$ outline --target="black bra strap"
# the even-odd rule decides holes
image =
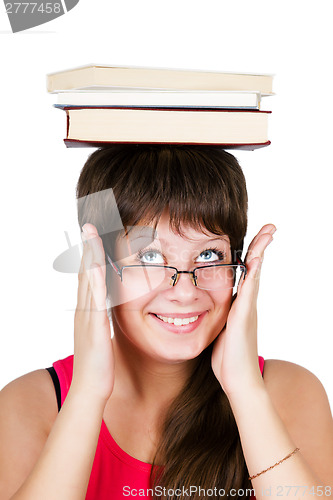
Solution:
[[[58,412],[60,411],[61,407],[61,392],[60,385],[59,381],[58,376],[53,366],[45,369],[50,373],[54,384],[57,400],[58,408]]]

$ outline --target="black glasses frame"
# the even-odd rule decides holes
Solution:
[[[199,269],[205,269],[213,267],[240,267],[242,273],[240,279],[245,279],[247,271],[246,266],[242,260],[237,256],[236,259],[238,264],[216,264],[205,266],[200,266],[196,267],[191,271],[187,271],[179,270],[173,266],[156,265],[152,264],[132,265],[125,265],[120,268],[115,262],[113,262],[109,255],[106,252],[106,256],[108,261],[121,280],[122,283],[123,279],[123,270],[126,268],[139,268],[150,267],[159,268],[170,269],[174,270],[174,274],[171,278],[172,281],[171,286],[175,286],[179,279],[180,274],[190,274],[192,283],[197,287],[197,277],[195,273]]]

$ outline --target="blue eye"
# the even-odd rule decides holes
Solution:
[[[158,250],[154,248],[148,248],[140,250],[137,254],[136,259],[139,263],[144,264],[152,264],[165,265],[165,259],[162,253]],[[196,262],[203,263],[221,262],[226,260],[226,253],[217,248],[207,248],[201,252]]]
[[[145,251],[141,249],[138,253],[138,259],[141,263],[148,264],[164,264],[164,260],[162,255],[161,254],[158,250],[150,249],[146,249]]]
[[[197,262],[201,262],[206,263],[204,262],[224,261],[225,259],[225,252],[222,251],[216,248],[208,248],[210,249],[206,249],[200,253],[200,254],[198,258],[202,260],[197,260]]]

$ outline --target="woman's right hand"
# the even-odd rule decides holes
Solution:
[[[77,305],[74,321],[74,362],[71,392],[80,393],[106,403],[112,392],[114,383],[114,360],[109,319],[107,315],[106,296],[106,278],[105,257],[103,244],[94,225],[86,223],[83,227],[86,232],[82,232],[83,246],[83,252],[79,274]]]

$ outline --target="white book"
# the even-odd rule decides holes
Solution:
[[[203,107],[212,108],[216,107],[223,108],[237,108],[260,109],[261,94],[258,92],[246,92],[236,91],[232,92],[222,91],[165,91],[129,89],[121,89],[112,90],[104,89],[93,92],[89,91],[61,92],[57,92],[57,102],[59,105],[78,106],[105,106],[128,107],[192,107],[197,108]]]
[[[116,87],[160,89],[167,90],[198,90],[259,92],[263,95],[272,95],[272,89],[273,75],[192,70],[143,67],[129,67],[92,64],[58,72],[47,75],[47,92],[56,92],[67,90],[108,87],[112,88]]]

